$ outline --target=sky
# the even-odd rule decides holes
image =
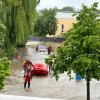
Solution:
[[[51,8],[57,7],[58,8],[62,8],[66,6],[71,6],[75,8],[76,9],[81,9],[81,7],[82,3],[83,3],[88,6],[92,5],[94,2],[98,2],[99,3],[99,7],[97,8],[100,8],[100,0],[40,0],[40,3],[37,7],[38,11],[39,10],[46,8],[48,9]]]

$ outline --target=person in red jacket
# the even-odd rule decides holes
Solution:
[[[25,89],[27,84],[28,84],[28,88],[30,88],[30,82],[32,78],[31,67],[32,66],[27,66],[29,67],[25,70],[24,75],[24,87]]]

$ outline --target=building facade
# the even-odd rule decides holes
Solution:
[[[73,23],[77,22],[76,21],[75,16],[74,18],[73,13],[57,12],[56,19],[57,17],[57,27],[56,36],[58,36],[68,31],[73,25]]]

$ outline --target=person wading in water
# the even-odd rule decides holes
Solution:
[[[31,67],[30,64],[26,70],[25,69],[24,76],[24,87],[25,89],[27,84],[28,84],[28,88],[30,88],[30,82],[32,79]]]

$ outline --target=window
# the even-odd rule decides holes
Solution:
[[[61,28],[62,29],[64,29],[64,25],[62,23]]]
[[[62,23],[61,28],[61,32],[64,32],[64,25]]]

